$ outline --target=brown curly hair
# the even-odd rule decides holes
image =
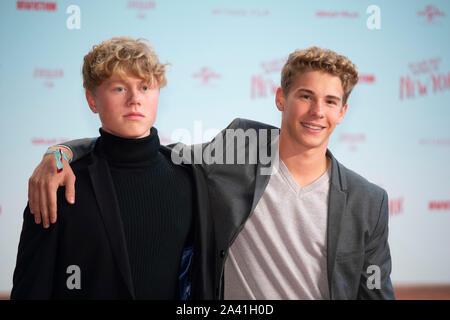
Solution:
[[[338,76],[341,80],[344,92],[343,103],[342,105],[345,105],[352,90],[358,81],[358,71],[356,66],[346,57],[338,54],[331,50],[313,46],[302,50],[297,50],[290,54],[288,59],[283,68],[281,74],[281,85],[284,95],[287,95],[292,84],[298,74],[310,71],[323,71],[333,75]]]
[[[156,80],[158,86],[161,88],[165,86],[167,82],[165,72],[165,68],[167,64],[160,63],[158,58],[148,40],[142,38],[135,40],[128,37],[115,37],[94,46],[92,50],[84,57],[84,63],[82,69],[83,81],[83,85],[86,90],[92,91],[104,81],[114,74],[125,76],[128,72],[147,81],[150,86],[153,86],[153,80]]]

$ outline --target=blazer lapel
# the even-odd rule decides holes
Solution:
[[[96,198],[109,240],[118,268],[129,291],[130,295],[133,299],[135,299],[133,282],[131,275],[131,271],[127,249],[126,242],[120,215],[119,207],[108,165],[106,161],[93,155],[94,162],[89,167],[89,171],[93,186]]]
[[[255,188],[252,205],[250,215],[254,210],[256,206],[263,194],[266,188],[272,174],[276,172],[279,168],[279,154],[278,150],[279,136],[278,134],[274,136],[271,131],[270,139],[268,136],[266,141],[258,140],[259,146],[258,150],[259,152],[259,160],[256,166],[256,171]],[[262,163],[261,155],[268,156],[270,155],[270,163]],[[277,134],[279,131],[277,128]]]
[[[327,155],[331,157],[332,161],[332,170],[330,188],[329,194],[328,215],[327,238],[327,272],[330,295],[330,299],[333,299],[333,272],[335,264],[338,241],[341,227],[341,221],[345,211],[347,198],[345,177],[341,177],[341,171],[339,167],[339,164],[329,151],[327,151]]]

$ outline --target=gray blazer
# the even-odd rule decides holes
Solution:
[[[332,160],[327,230],[327,273],[331,299],[395,299],[390,278],[391,268],[391,260],[388,242],[388,197],[386,191],[340,164],[328,150],[327,154]],[[273,165],[274,153],[272,153],[271,163],[264,165],[260,154],[270,154],[269,146],[277,142],[269,135],[266,143],[257,135],[259,144],[251,146],[246,142],[246,156],[257,148],[258,162],[253,164],[235,165],[203,165],[208,184],[211,210],[215,226],[216,248],[216,288],[219,292],[219,298],[223,298],[223,270],[229,248],[261,198],[271,175],[262,174],[262,170]],[[242,119],[236,119],[214,139],[223,138],[224,154],[230,151],[234,146],[225,133],[227,129],[258,130],[262,129],[278,131],[275,127],[253,121]],[[237,153],[238,146],[233,149]],[[375,281],[379,274],[379,282]]]
[[[327,152],[332,161],[327,230],[327,272],[330,295],[330,299],[395,299],[390,277],[391,269],[391,260],[388,242],[388,197],[386,191],[340,164],[328,150]],[[236,118],[228,127],[218,134],[212,142],[189,148],[180,151],[186,162],[194,160],[193,154],[199,147],[202,153],[209,148],[219,150],[216,143],[221,139],[224,159],[231,149],[236,157],[239,148],[244,147],[246,159],[243,164],[202,164],[193,165],[194,171],[202,173],[206,179],[206,185],[201,196],[208,198],[214,233],[214,242],[208,252],[214,256],[211,264],[208,276],[214,279],[208,279],[214,286],[214,299],[223,299],[224,265],[230,247],[259,201],[271,177],[263,172],[271,169],[274,153],[269,163],[262,158],[261,154],[267,154],[270,146],[277,142],[270,136],[265,142],[257,134],[257,143],[249,144],[248,140],[242,145],[234,144],[226,133],[228,129],[257,130],[264,129],[279,132],[278,128],[254,121]],[[92,140],[64,143],[72,149],[75,160],[91,150]],[[257,156],[257,163],[250,163],[249,153],[255,152]],[[195,233],[203,233],[198,228]]]

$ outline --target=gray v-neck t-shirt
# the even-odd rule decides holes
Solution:
[[[327,276],[326,242],[328,203],[331,167],[319,178],[307,186],[300,188],[285,165],[280,159],[279,168],[270,178],[263,195],[231,247],[225,264],[224,299],[329,299],[329,292]]]

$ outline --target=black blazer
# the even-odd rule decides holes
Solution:
[[[58,221],[47,229],[43,229],[42,225],[36,225],[28,207],[25,209],[23,227],[20,240],[16,267],[13,278],[12,299],[134,299],[134,291],[123,228],[119,208],[107,162],[91,153],[71,165],[77,177],[76,183],[77,201],[73,206],[65,202],[64,189],[58,189]],[[206,235],[195,237],[194,261],[188,274],[193,284],[190,298],[201,299],[212,297],[212,291],[204,281],[202,274],[207,263],[204,258],[202,243],[209,242],[206,236],[213,233],[206,233]],[[200,222],[198,216],[206,210],[207,204],[202,200],[198,200],[194,216],[195,229]],[[73,287],[75,273],[71,266],[79,267],[80,289]],[[169,155],[167,148],[161,146],[163,154]],[[200,179],[195,185],[202,185],[201,176],[194,179]],[[180,275],[184,271],[180,269]]]

